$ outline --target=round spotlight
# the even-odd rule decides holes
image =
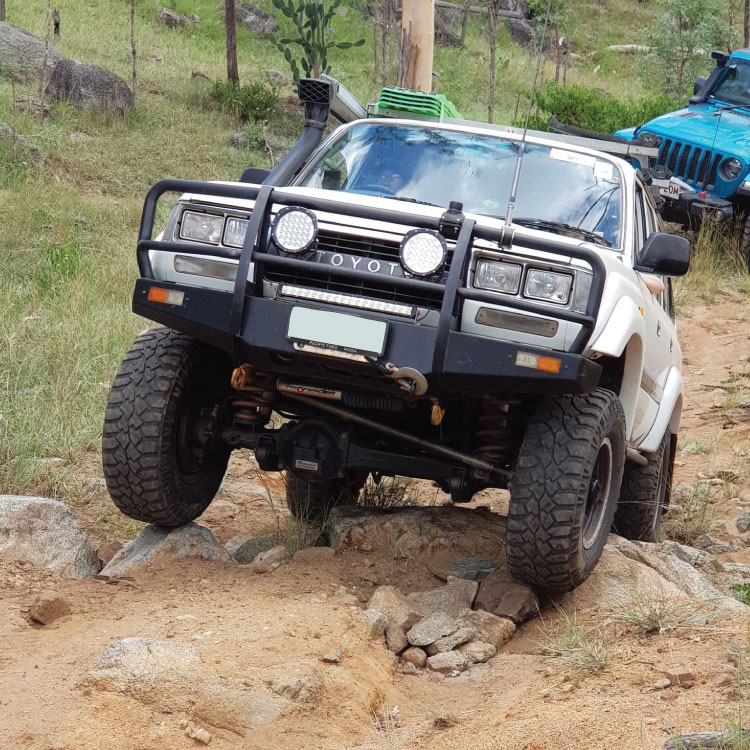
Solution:
[[[435,231],[418,229],[411,231],[405,235],[400,247],[400,257],[402,266],[411,274],[419,276],[427,276],[433,274],[440,269],[445,260],[447,249],[446,243],[443,237]]]
[[[653,133],[646,131],[641,131],[635,141],[639,144],[648,147],[657,147],[661,145],[662,139],[657,135]]]
[[[738,178],[742,171],[742,164],[737,158],[729,158],[724,161],[721,166],[722,175],[728,180],[732,181]]]
[[[272,232],[274,243],[286,253],[295,254],[303,253],[311,248],[317,238],[317,219],[315,215],[306,209],[298,207],[288,207],[281,210],[274,221]]]

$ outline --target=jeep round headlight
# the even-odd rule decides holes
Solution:
[[[286,253],[295,254],[303,253],[311,248],[317,238],[317,219],[314,214],[306,209],[298,207],[287,207],[279,212],[273,225],[272,233],[275,244]]]
[[[542,300],[559,304],[567,304],[569,297],[573,277],[569,275],[534,269],[530,269],[528,273],[524,290],[524,296],[534,299]]]
[[[659,136],[650,132],[644,131],[639,133],[636,139],[636,143],[648,147],[657,147],[661,144],[662,140]]]
[[[737,158],[729,158],[722,163],[721,168],[722,175],[726,180],[732,181],[738,178],[742,171],[742,164]]]
[[[425,276],[433,274],[440,269],[445,260],[447,248],[444,238],[435,231],[417,229],[407,233],[402,241],[400,249],[400,257],[402,265],[410,274],[421,276]]]

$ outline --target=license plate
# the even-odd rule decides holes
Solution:
[[[681,191],[681,186],[677,182],[671,181],[664,187],[660,188],[660,194],[665,197],[674,199],[678,199],[680,195]]]
[[[290,316],[287,337],[302,348],[322,354],[378,357],[383,355],[388,323],[357,316],[302,307],[293,307]]]

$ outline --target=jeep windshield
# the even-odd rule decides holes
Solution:
[[[506,213],[519,143],[496,136],[453,131],[440,128],[369,122],[348,127],[303,173],[296,185],[397,199],[447,208],[451,201],[461,201],[466,212],[503,219]],[[609,160],[564,149],[527,143],[519,183],[515,213],[519,224],[602,243],[613,248],[620,245],[622,189],[618,168]]]
[[[750,107],[750,60],[735,59],[726,69],[725,73],[711,92],[710,97],[720,103],[725,103],[736,108]]]

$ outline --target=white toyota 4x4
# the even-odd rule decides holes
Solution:
[[[627,537],[651,541],[659,536],[661,512],[667,507],[683,389],[669,278],[688,271],[689,243],[662,231],[649,187],[633,165],[648,149],[603,143],[602,149],[625,149],[625,159],[583,146],[576,138],[518,131],[445,117],[447,103],[438,97],[389,88],[368,114],[332,79],[302,79],[299,93],[306,106],[305,131],[275,171],[248,169],[239,182],[205,183],[165,179],[148,192],[141,227],[133,311],[164,326],[140,334],[118,371],[110,394],[104,426],[103,459],[106,482],[116,506],[133,518],[166,526],[183,525],[203,513],[220,487],[232,449],[250,448],[263,471],[286,471],[290,512],[321,520],[332,505],[353,501],[368,476],[397,475],[435,480],[457,502],[467,502],[481,488],[510,489],[506,539],[508,564],[514,576],[547,589],[567,590],[583,582],[598,560],[611,527]],[[152,237],[158,199],[170,191],[181,195],[162,233]],[[330,111],[344,122],[321,144]],[[514,214],[508,211],[514,176],[520,166]],[[423,115],[427,105],[439,107],[436,118]]]

